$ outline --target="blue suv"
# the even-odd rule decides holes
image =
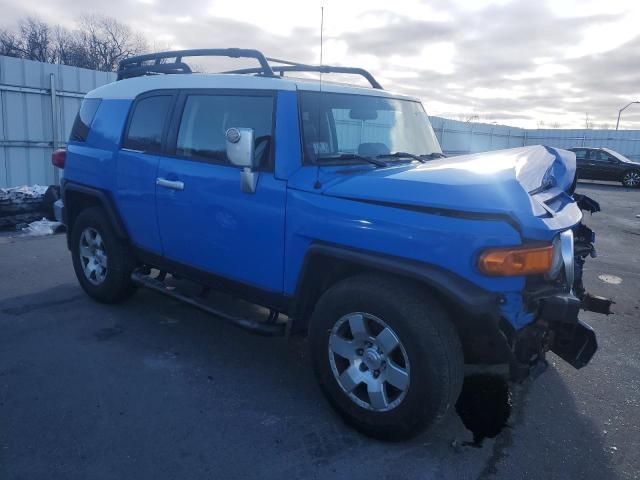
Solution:
[[[407,438],[441,418],[456,401],[462,386],[465,365],[508,365],[511,378],[517,382],[544,369],[549,349],[578,369],[587,364],[597,348],[594,330],[577,318],[580,307],[608,313],[609,301],[584,293],[581,268],[586,257],[595,254],[592,231],[582,223],[582,209],[598,210],[597,203],[575,194],[575,154],[541,145],[445,159],[421,102],[415,98],[385,91],[367,71],[354,68],[304,65],[267,58],[256,50],[211,49],[146,54],[121,62],[118,81],[88,93],[81,106],[66,151],[54,153],[53,163],[65,169],[59,210],[68,230],[68,244],[79,283],[89,296],[103,303],[123,302],[141,285],[180,299],[255,332],[270,335],[308,333],[313,365],[323,392],[346,421],[364,433],[381,438]],[[256,59],[260,66],[218,74],[194,74],[184,58],[204,55]],[[210,290],[227,292],[256,306],[252,315],[232,313],[207,300]],[[291,77],[295,72],[355,74],[367,79],[371,88]],[[199,293],[183,285],[199,285]]]

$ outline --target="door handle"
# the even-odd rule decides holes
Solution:
[[[175,190],[184,190],[184,183],[181,181],[176,181],[168,180],[164,178],[158,177],[156,180],[156,185],[167,188]]]

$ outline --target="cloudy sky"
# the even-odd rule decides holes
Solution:
[[[632,100],[640,100],[640,2],[636,0],[557,0],[553,1],[525,0],[348,0],[100,0],[80,2],[76,0],[0,0],[0,27],[12,27],[21,16],[34,15],[46,21],[72,27],[75,17],[82,13],[99,13],[116,17],[143,34],[153,48],[234,47],[260,48],[269,56],[316,63],[319,59],[320,6],[325,6],[324,62],[333,64],[362,66],[371,70],[385,88],[411,94],[422,98],[430,114],[459,119],[477,117],[482,121],[534,128],[543,122],[546,127],[584,128],[586,113],[596,127],[614,127],[618,109]],[[633,105],[623,115],[620,128],[640,128],[640,105]]]

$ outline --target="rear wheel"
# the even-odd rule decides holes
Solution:
[[[127,299],[135,290],[135,286],[131,280],[131,275],[135,262],[127,244],[117,236],[104,210],[99,207],[93,207],[82,211],[74,222],[71,234],[71,251],[74,269],[79,282],[87,294],[96,300],[105,303],[116,303]]]
[[[402,279],[372,275],[361,275],[340,282],[328,290],[318,302],[312,318],[309,332],[314,368],[323,391],[332,405],[348,423],[367,435],[389,440],[406,438],[416,434],[442,417],[457,400],[463,380],[463,354],[456,331],[438,302],[415,285]]]
[[[640,171],[628,171],[623,174],[622,181],[623,186],[631,188],[635,188],[640,187]]]

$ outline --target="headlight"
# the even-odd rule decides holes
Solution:
[[[565,277],[569,291],[573,290],[574,278],[574,238],[572,230],[568,230],[560,233],[560,243],[562,256],[565,268]]]
[[[553,242],[553,252],[551,268],[546,275],[547,279],[553,280],[557,280],[564,270],[566,283],[570,291],[573,287],[574,279],[574,242],[573,233],[570,229],[556,236]]]
[[[549,280],[556,280],[559,276],[563,270],[564,264],[561,248],[561,235],[557,235],[553,242],[553,253],[551,267],[546,276]]]

